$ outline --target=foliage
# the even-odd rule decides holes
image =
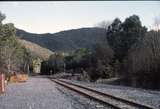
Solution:
[[[1,22],[5,19],[5,15],[1,13],[0,14],[0,61],[1,65],[0,68],[1,72],[9,74],[13,72],[26,72],[28,71],[28,67],[27,67],[29,63],[29,54],[27,50],[20,44],[19,44],[15,35],[16,34],[16,30],[13,24],[12,23],[4,24]]]
[[[160,67],[160,32],[158,31],[159,32],[153,31],[151,31],[147,33],[145,37],[141,43],[139,43],[131,49],[128,59],[129,58],[128,62],[129,64],[129,71],[130,75],[139,79],[139,85],[143,86],[141,87],[153,88],[157,88],[160,86],[156,85],[160,83],[160,76],[159,72],[160,68],[159,65]]]
[[[41,65],[42,60],[41,59],[37,57],[38,58],[33,59],[32,62],[32,66],[31,66],[33,70],[32,69],[33,73],[40,73]]]
[[[109,44],[114,51],[115,53],[115,58],[119,60],[121,63],[126,55],[127,57],[128,51],[131,47],[133,45],[138,41],[143,38],[147,30],[146,28],[141,25],[141,22],[138,16],[134,15],[131,16],[125,19],[126,20],[122,23],[117,17],[113,22],[108,28],[107,35],[107,39]]]
[[[67,52],[74,51],[81,48],[87,48],[92,49],[93,45],[94,45],[98,42],[100,43],[104,41],[105,37],[105,29],[95,27],[97,28],[83,28],[75,29],[64,31],[63,31],[56,33],[52,34],[48,33],[42,34],[31,33],[18,29],[17,29],[16,33],[19,38],[24,40],[29,41],[41,46],[42,47],[46,48],[54,52]]]
[[[68,55],[63,55],[63,53],[56,53],[50,55],[49,59],[42,62],[37,63],[41,63],[41,70],[42,74],[53,74],[61,72],[73,73],[79,73],[83,75],[84,71],[87,78],[91,81],[95,81],[100,78],[106,78],[119,77],[121,76],[127,78],[128,85],[130,83],[130,85],[151,88],[160,88],[157,84],[160,84],[160,73],[159,75],[160,67],[160,31],[151,31],[147,32],[147,28],[141,24],[140,18],[136,15],[132,15],[123,22],[117,17],[112,23],[108,22],[102,22],[97,25],[99,28],[88,29],[86,28],[75,30],[65,31],[55,34],[55,39],[48,37],[52,34],[43,34],[48,38],[46,43],[41,36],[37,41],[36,39],[37,34],[29,34],[23,31],[17,30],[20,32],[17,34],[28,34],[29,37],[23,36],[23,38],[49,48],[51,50],[63,51],[63,50],[68,52],[73,50],[73,52]],[[1,51],[0,58],[1,68],[7,69],[9,71],[15,69],[23,69],[25,63],[28,58],[29,54],[26,49],[22,47],[17,43],[17,39],[15,37],[15,29],[13,24],[2,24],[2,22],[5,18],[4,14],[0,14],[0,37]],[[106,39],[108,40],[103,40],[106,31]],[[50,46],[54,43],[54,47]],[[65,34],[67,37],[63,38]],[[37,62],[33,61],[36,65]],[[47,43],[49,45],[44,45]],[[80,36],[84,36],[83,38]]]
[[[18,42],[23,46],[29,51],[31,56],[34,58],[38,57],[44,60],[47,60],[51,54],[53,54],[55,53],[51,51],[38,45],[31,42],[30,41],[22,40],[18,38]]]
[[[41,67],[42,65],[41,69],[41,73],[44,74],[54,74],[58,72],[63,72],[64,70],[64,66],[65,68],[64,63],[65,65],[64,61],[64,57],[63,53],[56,53],[51,55],[50,55],[49,59],[45,61],[43,61]]]

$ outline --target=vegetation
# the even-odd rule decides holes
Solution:
[[[85,73],[90,81],[95,81],[100,78],[122,77],[125,84],[137,87],[152,88],[160,88],[159,83],[160,85],[160,74],[158,73],[160,70],[160,43],[160,30],[154,31],[156,30],[147,31],[147,28],[141,24],[140,18],[136,15],[133,15],[127,18],[122,23],[118,17],[111,23],[99,24],[98,27],[105,29],[106,35],[106,42],[102,43],[98,43],[93,46],[93,49],[88,49],[84,48],[78,49],[68,55],[58,59],[56,55],[52,56],[49,60],[45,62],[45,68],[47,68],[47,63],[50,69],[54,67],[54,73],[64,71],[65,67],[66,72],[74,74],[75,72],[83,75]],[[57,63],[59,59],[60,63]]]
[[[16,34],[19,38],[24,40],[29,41],[36,44],[42,46],[40,47],[46,48],[52,51],[53,52],[69,52],[74,51],[81,48],[87,48],[92,49],[93,47],[96,43],[100,43],[104,42],[106,38],[105,37],[105,29],[101,28],[82,28],[78,29],[75,29],[66,31],[62,31],[57,33],[50,34],[50,33],[41,34],[31,33],[18,29],[17,28]]]
[[[3,24],[3,20],[5,19],[5,15],[1,13],[0,14],[0,72],[2,73],[6,73],[4,74],[9,75],[15,72],[18,73],[26,72],[27,73],[29,69],[29,65],[30,61],[29,57],[30,55],[28,51],[27,51],[25,47],[21,46],[20,42],[19,44],[16,37],[16,30],[13,24],[9,23],[5,24]]]
[[[41,73],[44,74],[51,74],[51,75],[56,73],[59,72],[63,72],[64,70],[64,55],[61,53],[57,53],[50,55],[49,59],[45,61],[42,62],[41,67]]]
[[[127,18],[126,19],[123,23],[119,20],[121,19],[116,18],[113,22],[108,28],[107,33],[107,39],[109,44],[114,51],[115,53],[115,58],[119,61],[121,62],[125,57],[128,53],[128,51],[131,47],[133,45],[139,40],[141,40],[144,36],[146,32],[147,29],[144,27],[142,27],[139,17],[135,15],[134,15]]]
[[[160,31],[149,31],[145,36],[145,38],[139,43],[133,47],[132,48],[130,51],[128,58],[128,70],[129,76],[134,80],[130,82],[135,86],[150,88],[160,88],[160,72],[159,74],[160,68],[160,35]]]
[[[105,78],[105,79],[117,77],[118,78],[123,78],[124,83],[131,86],[158,89],[160,89],[160,49],[160,33],[159,26],[160,24],[156,18],[155,27],[157,29],[148,31],[146,27],[142,25],[140,19],[137,15],[133,15],[127,18],[122,22],[118,17],[112,22],[106,22],[104,21],[98,24],[97,23],[98,28],[86,29],[88,28],[60,32],[55,34],[54,35],[59,37],[49,37],[53,35],[53,34],[42,34],[46,37],[37,37],[39,34],[33,34],[25,32],[21,30],[17,30],[18,37],[32,42],[28,42],[20,39],[17,39],[16,34],[16,30],[13,24],[9,23],[7,24],[3,24],[3,20],[5,19],[5,15],[1,13],[0,14],[0,72],[6,73],[8,75],[14,72],[29,72],[29,66],[31,71],[43,74],[47,74],[51,75],[56,73],[63,72],[72,73],[73,76],[75,72],[82,75],[90,81],[94,81]],[[37,45],[30,43],[33,42],[50,49],[50,50],[45,49]],[[54,53],[51,51],[57,51]],[[45,38],[48,40],[43,40]],[[28,47],[30,50],[29,52]]]
[[[109,27],[108,26],[107,35],[107,40],[110,46],[113,50],[115,55],[112,64],[111,64],[113,68],[116,75],[125,77],[128,84],[136,87],[153,88],[160,88],[160,86],[156,84],[160,82],[160,76],[158,72],[159,70],[159,53],[160,55],[159,48],[159,43],[160,45],[159,39],[160,33],[159,35],[159,30],[157,31],[152,30],[147,32],[147,28],[142,26],[139,17],[135,15],[133,15],[129,17],[122,23],[117,17]]]
[[[50,55],[54,54],[54,52],[50,51],[50,50],[40,46],[36,44],[29,41],[23,40],[18,38],[18,42],[26,48],[30,53],[32,57],[39,57],[43,60],[47,60],[48,59]]]

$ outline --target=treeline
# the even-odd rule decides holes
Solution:
[[[112,24],[108,26],[107,31],[107,35],[106,35],[109,46],[111,47],[114,52],[114,56],[112,64],[113,69],[117,70],[116,75],[125,77],[127,85],[131,85],[136,87],[153,88],[160,88],[160,74],[158,73],[160,70],[160,63],[159,65],[160,60],[159,43],[160,45],[159,39],[160,41],[160,31],[156,31],[152,30],[147,32],[147,28],[142,26],[141,22],[138,16],[134,15],[127,18],[126,18],[124,22],[122,22],[117,18],[114,20]],[[117,67],[114,67],[114,65],[117,61],[118,63]]]
[[[153,88],[157,89],[160,88],[160,52],[160,31],[150,31],[146,33],[145,36],[142,41],[139,42],[133,46],[130,50],[127,58],[127,62],[125,68],[126,66],[127,73],[129,78],[127,79],[132,79],[132,81],[131,81],[133,86],[136,86],[149,88]]]
[[[9,76],[10,75],[14,73],[27,73],[29,71],[30,55],[30,54],[25,47],[22,46],[18,41],[16,37],[16,30],[13,24],[11,23],[3,24],[3,22],[6,17],[5,15],[0,12],[0,73],[4,73]]]
[[[135,87],[152,88],[156,89],[160,88],[160,72],[159,74],[160,68],[160,31],[156,31],[152,30],[148,31],[146,27],[142,25],[140,20],[137,15],[133,15],[127,18],[122,22],[118,17],[111,23],[107,23],[107,26],[102,25],[106,30],[106,43],[97,44],[94,48],[94,50],[90,50],[82,48],[75,51],[66,56],[58,54],[51,56],[49,60],[42,63],[42,72],[45,74],[46,71],[51,73],[48,74],[53,74],[57,72],[62,72],[66,69],[66,72],[75,73],[82,73],[80,74],[86,73],[89,80],[91,81],[95,81],[98,79],[103,78],[122,77],[126,85],[130,85]]]

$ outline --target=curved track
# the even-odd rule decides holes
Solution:
[[[155,109],[154,107],[147,105],[142,104],[128,100],[121,98],[105,93],[95,90],[91,88],[86,87],[81,85],[69,82],[64,80],[52,79],[51,80],[58,84],[68,88],[79,93],[84,95],[90,98],[95,99],[95,100],[108,105],[116,109]]]

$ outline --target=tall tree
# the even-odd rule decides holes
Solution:
[[[16,36],[16,30],[13,24],[11,23],[3,24],[3,20],[5,19],[5,15],[0,12],[0,64],[1,62],[0,70],[1,72],[5,72],[5,73],[9,74],[14,71],[21,72],[22,72],[26,71],[27,65],[30,63],[28,62],[29,58],[28,59],[29,54],[28,51],[22,46],[18,43]]]
[[[160,84],[160,76],[159,72],[160,68],[159,65],[160,67],[160,32],[155,31],[151,31],[149,32],[148,32],[143,40],[135,46],[130,49],[128,63],[129,72],[132,78],[135,77],[140,80],[135,80],[134,79],[134,84],[135,82],[139,82],[138,84],[145,87],[149,88],[160,88],[159,82]],[[136,83],[135,85],[137,85]]]
[[[119,18],[116,18],[112,23],[109,27],[108,25],[108,29],[106,35],[107,33],[107,37],[108,43],[115,53],[115,57],[118,58],[122,56],[120,56],[121,52],[120,48],[121,40],[120,42],[122,27],[122,23]]]
[[[135,44],[138,40],[143,39],[143,36],[144,38],[146,31],[147,33],[147,28],[142,26],[141,22],[138,16],[137,15],[133,15],[129,17],[125,19],[126,20],[122,23],[117,17],[113,22],[108,28],[107,35],[107,39],[110,46],[111,46],[115,53],[115,58],[117,58],[121,63],[126,55],[127,57],[128,51],[131,47],[131,46]]]

